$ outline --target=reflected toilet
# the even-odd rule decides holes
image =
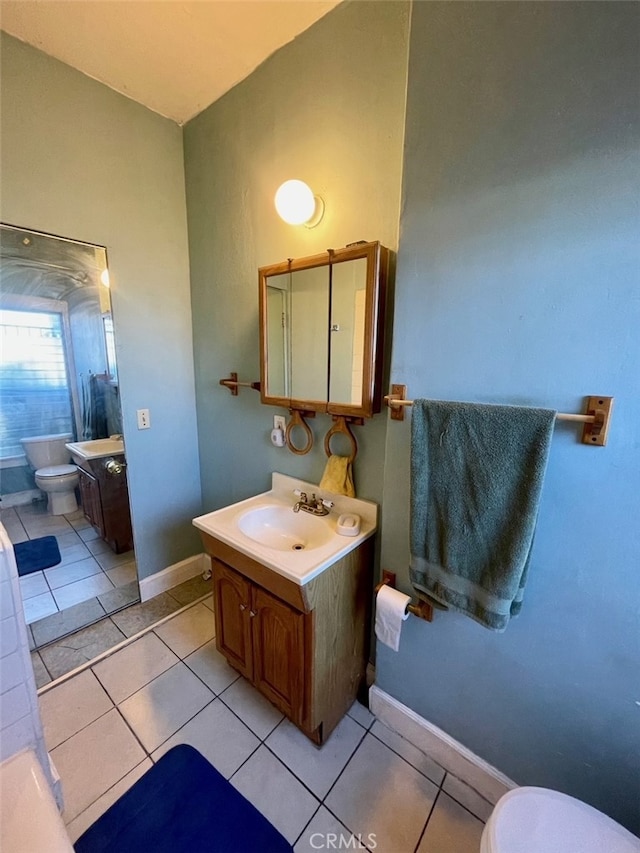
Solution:
[[[47,511],[53,515],[60,515],[74,512],[78,507],[75,491],[79,480],[76,466],[70,463],[71,455],[65,444],[73,440],[71,433],[27,437],[20,440],[28,461],[35,473],[36,486],[47,495]]]

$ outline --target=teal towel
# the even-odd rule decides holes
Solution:
[[[488,628],[501,632],[520,610],[556,412],[545,409],[422,400],[414,400],[412,416],[410,542],[411,558],[410,576],[414,587],[454,610],[465,613]]]

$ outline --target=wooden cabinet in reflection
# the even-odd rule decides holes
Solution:
[[[133,549],[133,539],[129,503],[128,489],[124,456],[111,457],[87,460],[78,468],[81,505],[85,516],[99,534],[115,553],[122,553]]]

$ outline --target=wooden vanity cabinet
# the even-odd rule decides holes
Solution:
[[[218,642],[218,648],[232,665],[254,684],[267,698],[287,716],[299,725],[303,723],[304,696],[302,675],[304,668],[304,615],[261,587],[253,584],[236,571],[216,560],[214,567],[214,596]]]
[[[354,701],[365,677],[368,653],[372,567],[372,539],[367,541],[303,586],[298,585],[206,533],[202,533],[206,549],[212,558],[217,647],[231,665],[254,684],[256,688],[317,744],[323,743]]]
[[[122,467],[118,473],[109,472],[104,458],[85,460],[78,468],[80,498],[83,511],[86,517],[99,534],[115,553],[122,553],[133,549],[133,540],[125,462],[123,456],[118,455],[108,458],[120,463]]]

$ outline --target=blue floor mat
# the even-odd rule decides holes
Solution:
[[[292,847],[255,807],[237,791],[199,752],[189,745],[179,745],[170,750],[151,768],[77,840],[74,846],[76,853],[292,853]]]
[[[13,546],[17,565],[18,575],[22,576],[54,566],[61,562],[61,557],[57,541],[55,536],[47,536],[16,544]]]

